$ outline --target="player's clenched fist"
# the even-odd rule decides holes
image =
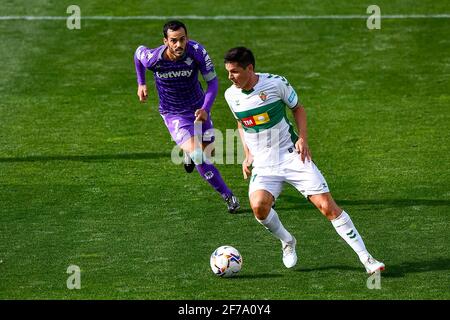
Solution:
[[[201,122],[205,122],[208,118],[208,113],[203,109],[197,109],[195,112],[195,118],[196,116],[195,122],[199,121]]]
[[[148,95],[147,90],[147,86],[145,85],[139,85],[138,88],[137,94],[141,102],[145,102],[147,99]]]

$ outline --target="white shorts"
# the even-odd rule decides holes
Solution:
[[[312,161],[305,160],[305,163],[302,162],[299,155],[297,155],[279,165],[267,167],[253,168],[249,188],[249,195],[255,191],[260,190],[265,190],[269,192],[277,199],[281,192],[285,182],[290,184],[296,188],[305,198],[312,195],[325,193],[329,191],[326,181],[320,171]]]

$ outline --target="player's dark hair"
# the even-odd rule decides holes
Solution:
[[[185,24],[180,21],[176,20],[171,20],[173,21],[169,21],[163,26],[163,30],[164,38],[167,39],[167,33],[169,29],[175,31],[180,30],[178,29],[183,28],[187,36],[187,29],[185,25]]]
[[[245,47],[236,47],[229,50],[228,50],[224,57],[224,63],[238,63],[239,66],[245,69],[248,65],[252,64],[254,69],[255,67],[255,59],[253,54],[251,50]]]

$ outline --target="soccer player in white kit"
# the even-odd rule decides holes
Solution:
[[[356,253],[369,274],[384,270],[385,265],[373,258],[367,250],[362,239],[348,214],[337,205],[330,194],[326,181],[311,159],[311,155],[307,140],[307,126],[305,109],[301,104],[295,91],[284,77],[270,74],[255,72],[255,60],[251,51],[244,47],[238,47],[229,50],[226,54],[224,60],[229,79],[234,84],[225,91],[225,98],[237,121],[246,156],[242,166],[245,180],[250,174],[249,196],[250,204],[256,219],[260,223],[277,238],[281,240],[284,265],[288,268],[294,267],[297,262],[295,237],[285,229],[273,207],[275,201],[281,192],[284,182],[292,185],[316,206],[331,223],[337,232]],[[298,130],[298,135],[286,116],[286,106],[292,111]]]

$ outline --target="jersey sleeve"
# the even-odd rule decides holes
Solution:
[[[297,94],[294,89],[287,80],[286,78],[282,77],[280,77],[278,83],[278,88],[282,99],[290,109],[293,109],[300,101]]]
[[[139,85],[143,85],[146,83],[145,74],[146,68],[151,68],[155,62],[157,58],[155,53],[156,49],[150,49],[143,46],[139,46],[136,50],[134,57],[135,68],[137,76],[137,81]]]
[[[206,82],[208,82],[216,78],[216,74],[214,66],[212,61],[207,51],[203,46],[196,42],[191,40],[190,44],[192,47],[194,60],[195,60],[199,67],[199,70],[203,77]]]
[[[232,106],[232,99],[230,95],[230,91],[228,90],[226,90],[224,94],[225,99],[233,115],[236,120],[240,120],[239,119],[235,113]]]
[[[157,58],[155,53],[157,49],[151,49],[144,46],[139,46],[136,51],[135,54],[135,58],[146,68],[151,68],[155,62]]]

